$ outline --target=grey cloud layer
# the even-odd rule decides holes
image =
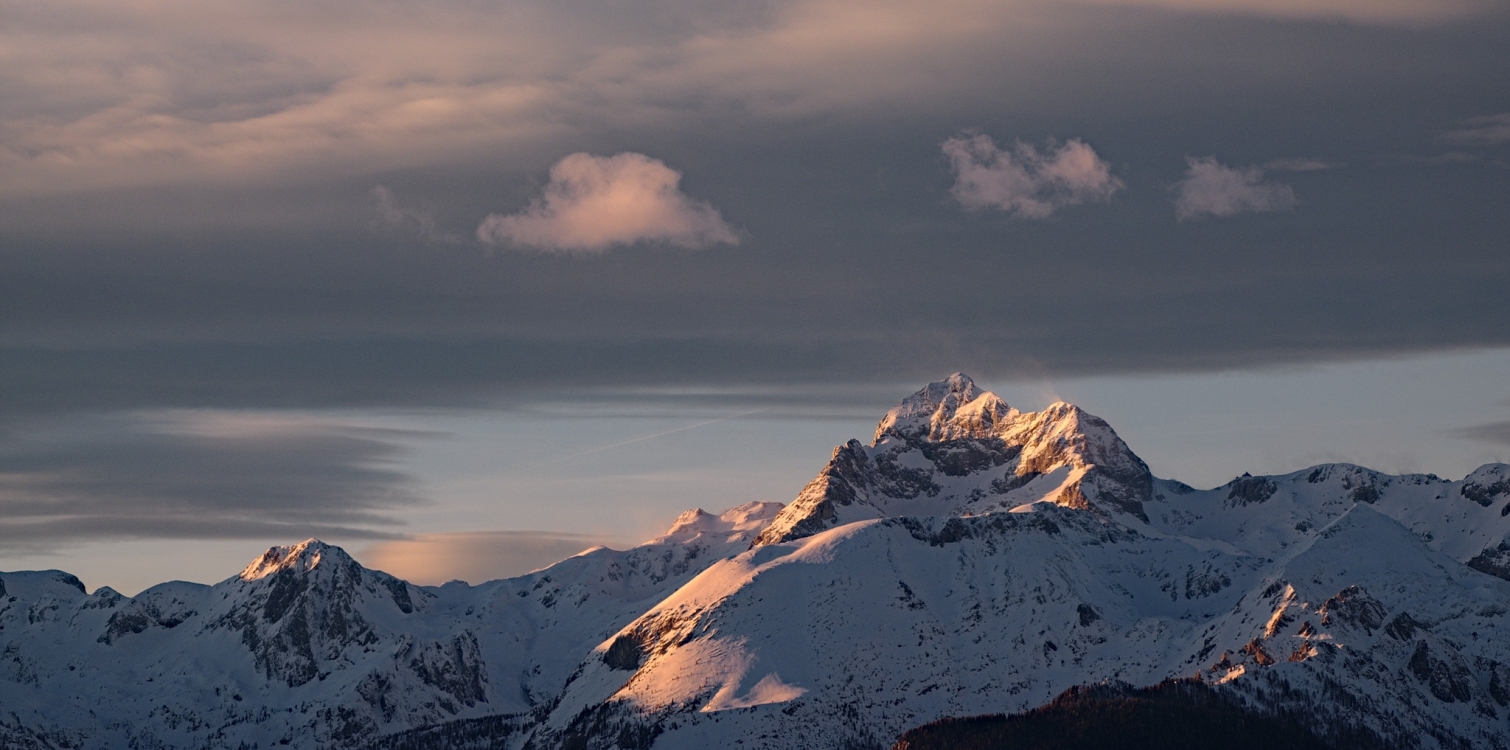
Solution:
[[[1505,12],[1471,2],[1386,4],[1168,1],[1141,3],[951,2],[942,7],[848,2],[574,4],[129,2],[6,3],[0,121],[0,417],[144,406],[458,404],[577,385],[909,379],[963,368],[988,376],[1229,368],[1438,348],[1507,345],[1506,177],[1503,142],[1453,142],[1474,158],[1432,169],[1380,155],[1434,157],[1447,131],[1493,127],[1503,111],[1510,29]],[[529,207],[549,192],[549,167],[577,153],[649,155],[683,175],[676,194],[715,208],[742,241],[687,253],[634,245],[603,254],[491,253],[471,240],[484,216],[555,219]],[[1239,221],[1172,221],[1170,186],[1183,179],[1185,154],[1221,154],[1223,165],[1267,165],[1270,173],[1245,189],[1280,183],[1305,201],[1294,210],[1254,213]],[[1001,210],[964,211],[949,195],[960,174],[939,145],[966,129],[1039,145],[1037,162],[1008,147],[962,163],[994,179],[1020,168],[1028,193],[989,180],[965,193],[985,205],[1046,206],[1053,216],[1028,222]],[[1070,138],[1084,143],[1090,181],[1054,180]],[[586,245],[655,234],[611,232]]]
[[[853,0],[784,0],[733,7],[711,2],[664,0],[621,7],[582,2],[481,4],[444,0],[410,4],[250,2],[172,0],[160,3],[69,0],[41,4],[9,0],[0,39],[8,51],[0,126],[0,197],[158,184],[254,184],[470,161],[479,151],[527,151],[598,127],[683,128],[690,112],[696,120],[754,117],[773,124],[978,94],[981,72],[996,73],[1003,48],[1016,55],[1096,58],[1105,39],[1066,39],[1089,14],[1133,14],[1140,8],[1222,19],[1236,14],[1426,25],[1495,13],[1496,4],[1471,0],[1415,2],[1132,0],[1078,4],[957,0],[938,5],[860,3]]]
[[[1510,421],[1504,421],[1463,428],[1453,431],[1454,436],[1492,444],[1510,446]]]
[[[104,538],[273,538],[317,534],[367,538],[393,536],[394,522],[388,513],[420,503],[407,476],[390,466],[402,451],[398,439],[418,436],[314,422],[226,413],[197,412],[68,420],[12,431],[0,439],[0,549],[42,549],[75,540]]]
[[[1463,123],[1462,127],[1448,131],[1445,135],[1446,140],[1473,145],[1489,145],[1510,143],[1510,112],[1501,114],[1472,118]]]
[[[323,422],[205,421],[175,410],[303,410],[580,402],[583,392],[714,394],[715,411],[821,415],[846,409],[871,382],[913,383],[959,369],[990,379],[1251,368],[1462,347],[1510,346],[1510,217],[1510,145],[1500,137],[1510,66],[1510,16],[1501,3],[1316,0],[1150,0],[879,3],[846,0],[555,2],[206,0],[0,0],[0,432],[0,546],[142,536],[386,536],[402,528],[388,522],[422,500],[394,462],[408,437]],[[499,535],[467,539],[468,560],[500,560],[534,543]],[[486,216],[486,238],[560,252],[501,252],[474,239]],[[1186,195],[1189,214],[1210,220],[1175,222],[1171,202]],[[627,219],[601,210],[621,197],[635,209]],[[583,540],[542,540],[550,556]],[[1221,154],[1221,162],[1184,163],[1188,154]],[[458,540],[423,538],[397,552]]]

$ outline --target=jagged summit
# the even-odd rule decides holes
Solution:
[[[957,372],[942,380],[931,383],[905,399],[883,417],[878,425],[872,445],[879,443],[888,437],[935,440],[985,436],[999,419],[1008,417],[1012,411],[1005,402],[992,393],[981,391],[967,375]]]
[[[289,569],[304,571],[311,571],[327,558],[333,558],[345,563],[352,560],[343,549],[314,538],[293,545],[270,547],[267,551],[249,564],[238,576],[242,581],[254,581],[273,575],[282,570]]]
[[[929,516],[969,515],[1010,510],[1043,501],[1108,514],[1125,514],[1146,522],[1143,503],[1152,497],[1153,479],[1148,469],[1105,421],[1071,404],[1058,402],[1039,412],[1021,413],[992,393],[980,390],[968,376],[957,372],[910,395],[881,419],[870,447],[853,440],[836,449],[828,465],[756,540],[757,545],[788,541],[856,520],[912,515]]]
[[[1286,714],[1323,729],[1377,733],[1380,747],[1510,750],[1510,464],[1489,464],[1456,481],[1425,474],[1391,475],[1350,464],[1326,464],[1281,475],[1245,474],[1211,490],[1153,478],[1106,422],[1066,402],[1022,414],[958,374],[920,390],[886,415],[871,446],[849,440],[791,506],[751,502],[720,514],[688,510],[660,538],[625,551],[597,548],[518,578],[424,588],[363,567],[338,548],[313,540],[269,549],[240,574],[212,586],[170,581],[128,598],[57,571],[0,574],[0,747],[158,748],[292,747],[549,750],[634,746],[684,750],[752,744],[771,750],[881,746],[912,726],[950,716],[1029,711],[1078,685],[1197,679],[1261,714]]]

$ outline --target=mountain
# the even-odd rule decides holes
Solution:
[[[887,413],[868,447],[853,439],[836,449],[827,466],[770,525],[757,542],[763,544],[787,542],[855,521],[896,516],[962,516],[1006,510],[1043,499],[1103,515],[1129,515],[1146,522],[1143,504],[1151,499],[1153,478],[1148,468],[1104,421],[1070,404],[1056,403],[1039,413],[1020,413],[992,393],[980,391],[968,377],[957,373],[943,381],[930,384]]]
[[[236,576],[211,586],[178,582],[160,584],[130,599],[104,587],[89,595],[78,578],[57,571],[0,573],[0,747],[362,747],[382,736],[462,720],[491,719],[492,735],[506,736],[532,711],[559,694],[578,658],[712,562],[743,551],[780,508],[778,503],[749,503],[716,517],[696,510],[683,515],[666,535],[628,551],[595,548],[533,574],[474,587],[458,582],[423,588],[363,567],[339,548],[314,540],[269,550]]]
[[[1066,403],[1024,414],[957,373],[908,397],[881,420],[871,442],[842,444],[791,504],[749,504],[719,515],[689,510],[661,537],[627,552],[597,548],[526,576],[473,586],[419,587],[362,567],[337,548],[314,541],[270,550],[239,575],[212,587],[172,582],[128,599],[55,571],[0,574],[0,745],[8,747],[138,747],[626,748],[887,748],[902,736],[927,737],[948,717],[997,715],[1011,728],[1077,725],[1090,715],[1136,717],[1146,707],[1207,722],[1242,720],[1323,748],[1508,748],[1510,726],[1510,465],[1490,464],[1457,481],[1332,464],[1280,476],[1241,476],[1210,491],[1155,477],[1106,422]]]

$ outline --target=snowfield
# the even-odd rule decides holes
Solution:
[[[338,548],[315,541],[271,549],[240,574],[211,587],[174,581],[127,598],[56,571],[0,573],[0,746],[21,748],[468,747],[535,748],[886,748],[906,729],[946,716],[1024,712],[1075,686],[1112,681],[1142,686],[1192,676],[1235,696],[1253,711],[1302,716],[1321,732],[1350,726],[1403,748],[1510,748],[1510,466],[1494,463],[1456,481],[1331,464],[1279,476],[1243,476],[1210,491],[1155,477],[1107,423],[1067,403],[1023,414],[958,374],[911,395],[882,419],[871,444],[845,443],[791,504],[751,503],[717,515],[689,510],[664,536],[628,551],[593,549],[530,575],[473,586],[420,587],[362,567]]]

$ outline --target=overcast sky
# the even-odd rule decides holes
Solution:
[[[766,1],[0,0],[0,460],[0,566],[94,567],[126,590],[162,577],[229,577],[263,545],[322,535],[401,567],[448,543],[466,577],[551,556],[582,541],[632,542],[654,534],[683,507],[790,498],[839,441],[865,436],[888,405],[923,383],[960,369],[1034,409],[1057,393],[1091,401],[1158,470],[1198,484],[1309,460],[1354,460],[1389,470],[1455,471],[1508,456],[1510,320],[1510,8],[1497,0]],[[632,463],[642,471],[588,472],[583,462]],[[683,482],[690,454],[718,470]],[[1191,423],[1224,435],[1220,452]]]

